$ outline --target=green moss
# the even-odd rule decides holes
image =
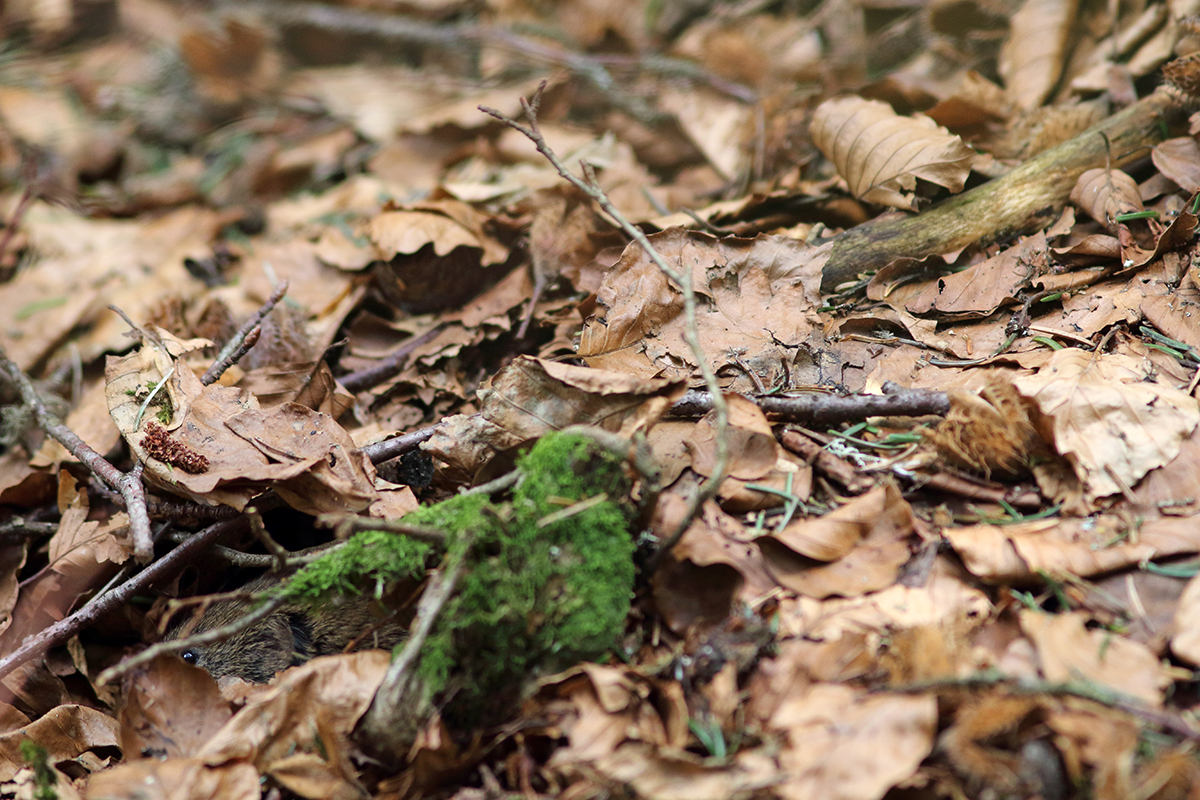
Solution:
[[[375,597],[381,596],[385,584],[407,579],[419,577],[423,574],[426,562],[433,549],[430,544],[404,536],[382,531],[363,531],[351,537],[344,546],[299,570],[287,585],[286,592],[288,599],[294,602],[316,604],[335,595],[358,594],[367,582],[375,583]]]
[[[455,690],[446,718],[465,724],[509,710],[526,679],[601,657],[614,645],[624,627],[634,584],[633,543],[628,531],[632,510],[628,500],[630,486],[621,461],[584,436],[556,434],[545,437],[517,465],[523,477],[508,508],[491,512],[502,523],[477,532],[469,557],[471,563],[422,652],[421,673],[431,687]]]
[[[406,515],[405,523],[439,528],[447,534],[448,558],[467,558],[466,568],[422,650],[419,671],[429,692],[449,700],[443,712],[448,721],[464,726],[493,720],[511,711],[530,679],[605,656],[623,632],[634,585],[633,543],[629,528],[633,513],[624,461],[581,434],[546,435],[517,465],[522,477],[509,502],[497,503],[485,494],[462,495]],[[337,593],[357,592],[364,582],[383,584],[421,575],[432,552],[432,546],[391,532],[368,531],[355,535],[346,546],[299,571],[286,590],[290,601],[313,603]]]

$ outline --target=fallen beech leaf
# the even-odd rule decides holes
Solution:
[[[1084,626],[1090,616],[1081,612],[1050,614],[1039,611],[1027,610],[1021,612],[1021,626],[1035,645],[1042,674],[1050,683],[1067,683],[1081,680],[1097,684],[1118,693],[1139,699],[1153,707],[1162,707],[1165,689],[1172,683],[1172,679],[1157,657],[1143,645],[1104,629],[1088,629]]]
[[[1059,453],[1067,457],[1082,482],[1086,483],[1089,501],[1112,494],[1136,483],[1146,473],[1171,461],[1179,452],[1182,442],[1200,424],[1200,406],[1189,394],[1164,383],[1146,382],[1151,377],[1142,361],[1121,354],[1093,354],[1074,347],[1057,351],[1035,375],[1015,378],[1013,382],[1022,395],[1035,401],[1042,414],[1052,421],[1053,442]]]
[[[1151,152],[1153,164],[1162,174],[1190,193],[1200,192],[1200,144],[1191,136],[1170,139],[1155,146]]]
[[[748,602],[771,591],[777,584],[767,569],[759,548],[744,540],[745,535],[738,521],[710,501],[688,528],[670,553],[670,558],[655,571],[651,580],[656,606],[669,627],[681,633],[698,624],[717,624],[728,615],[735,600]],[[682,519],[687,506],[686,499],[674,493],[664,493],[659,502],[651,528],[664,533],[675,530]]]
[[[1118,230],[1117,216],[1144,210],[1136,182],[1126,173],[1120,170],[1109,170],[1098,168],[1085,171],[1080,175],[1070,195],[1070,200],[1107,229],[1114,233]]]
[[[949,314],[955,319],[987,317],[1002,305],[1014,301],[1019,291],[1033,279],[1049,271],[1049,254],[1045,234],[1040,232],[1024,239],[1018,244],[964,270],[930,281],[923,290],[905,302],[904,307],[909,313],[920,315],[937,313],[938,322],[946,322]]]
[[[589,424],[611,431],[643,429],[662,415],[673,401],[682,395],[686,387],[667,379],[645,379],[624,373],[568,365],[521,355],[497,373],[479,392],[481,409],[478,415],[453,417],[446,420],[423,448],[454,467],[472,475],[497,452],[574,424]]]
[[[1171,650],[1178,658],[1192,665],[1200,665],[1200,576],[1194,576],[1187,584],[1180,598],[1174,614],[1174,631],[1171,637]]]
[[[155,758],[184,758],[194,756],[232,716],[229,706],[223,699],[215,681],[205,670],[188,664],[174,655],[163,655],[130,673],[125,680],[124,702],[119,715],[121,726],[121,747],[127,757],[144,756]]]
[[[723,384],[727,391],[757,392],[751,372],[765,385],[787,383],[782,373],[792,376],[793,385],[799,383],[798,364],[811,358],[809,339],[816,335],[816,318],[812,311],[819,300],[819,273],[829,251],[781,236],[760,236],[754,239],[717,239],[707,234],[676,228],[649,237],[656,250],[677,272],[690,272],[698,301],[697,326],[701,347],[712,369],[730,374]],[[577,353],[591,367],[632,373],[644,378],[670,377],[696,383],[700,380],[695,358],[684,338],[686,326],[682,291],[668,280],[636,243],[631,243],[605,278],[596,300],[602,310],[585,321]]]
[[[776,789],[785,800],[805,800],[821,797],[843,800],[880,800],[887,791],[914,774],[918,766],[933,749],[937,720],[937,699],[931,695],[871,695],[844,685],[820,684],[799,691],[783,701],[770,721],[771,727],[786,732],[788,743],[778,758],[788,778]]]
[[[825,101],[814,113],[811,129],[812,141],[833,163],[838,172],[847,182],[852,194],[869,202],[916,210],[916,197],[913,193],[918,178],[940,185],[955,193],[962,190],[976,154],[957,137],[926,117],[900,117],[886,103],[854,97],[846,97]]]
[[[248,761],[264,772],[275,762],[296,752],[314,752],[327,735],[346,737],[369,705],[387,669],[391,654],[383,651],[371,650],[341,655],[320,657],[287,671],[271,685],[269,690],[255,696],[202,748],[197,757],[210,766],[218,766],[230,761]]]
[[[793,523],[781,533],[757,539],[771,574],[785,587],[808,597],[824,598],[836,595],[852,597],[885,588],[893,583],[910,554],[907,540],[915,528],[911,508],[893,484],[876,488],[823,517]],[[818,557],[831,563],[815,562]]]
[[[135,798],[149,800],[254,800],[261,796],[260,776],[252,765],[236,762],[214,770],[197,759],[174,759],[162,761],[151,757],[123,763],[94,775],[88,782],[88,798]]]
[[[998,69],[1006,84],[1007,95],[1010,101],[1027,110],[1038,108],[1048,96],[1058,81],[1064,62],[1067,43],[1073,27],[1078,4],[1077,0],[1026,0],[1011,19],[1011,30],[1001,49]]]
[[[84,753],[94,749],[119,747],[119,724],[114,718],[95,709],[77,705],[59,705],[38,719],[16,730],[0,735],[0,781],[11,781],[18,770],[26,766],[19,747],[22,741],[30,739],[46,749],[51,764],[75,759]]]
[[[1004,526],[984,525],[945,529],[944,533],[971,573],[990,583],[1006,582],[1020,584],[1039,579],[1038,574],[1069,574],[1085,577],[1121,569],[1148,559],[1200,552],[1200,517],[1165,517],[1142,523],[1133,542],[1128,537],[1130,522],[1119,515],[1105,514],[1086,518],[1044,519]]]
[[[992,606],[985,593],[964,581],[961,568],[953,566],[940,557],[930,578],[924,586],[912,587],[896,584],[880,591],[850,598],[833,597],[822,600],[802,596],[782,601],[780,609],[781,630],[792,636],[824,641],[836,640],[846,634],[866,631],[880,635],[891,629],[951,624],[963,618],[985,618]]]

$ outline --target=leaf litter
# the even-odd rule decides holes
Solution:
[[[1194,747],[1199,486],[1197,482],[1196,129],[1179,111],[1196,97],[1195,26],[1159,2],[1135,9],[1052,1],[879,9],[840,4],[557,4],[435,2],[387,10],[318,3],[191,9],[149,0],[105,4],[9,4],[0,63],[0,334],[8,375],[29,374],[48,414],[5,387],[0,464],[0,780],[7,797],[54,786],[65,797],[345,797],[624,796],[649,798],[1184,797],[1200,780]],[[313,522],[405,532],[404,515],[503,476],[531,441],[579,425],[630,460],[639,579],[626,624],[608,660],[527,677],[515,716],[465,730],[430,706],[402,753],[361,735],[389,683],[389,657],[373,650],[317,658],[260,686],[211,677],[167,654],[127,668],[119,682],[98,677],[157,638],[169,600],[213,593],[331,536]],[[1021,229],[989,229],[990,206],[961,206],[974,243],[942,246],[937,232],[845,279],[836,249],[841,233],[900,212],[920,222],[925,211],[1091,135],[1110,148]],[[638,227],[678,282],[578,189],[567,185],[529,139],[477,110],[482,104],[512,118],[544,81],[537,130],[572,170],[585,161],[617,212]],[[896,394],[900,411],[817,423],[789,399]],[[1163,74],[1161,129],[1134,140],[1083,131],[1146,99]],[[172,543],[238,512],[266,521],[202,554]],[[113,492],[125,477],[147,485],[158,560],[141,570],[134,494]],[[935,390],[950,411],[905,413],[905,391]],[[547,514],[548,525],[580,515],[607,498],[585,498]],[[244,345],[215,380],[205,374],[229,340]],[[51,440],[48,413],[91,447]],[[710,392],[700,412],[685,412],[691,389]]]

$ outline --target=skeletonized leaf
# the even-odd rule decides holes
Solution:
[[[853,97],[825,101],[814,113],[811,132],[814,143],[832,162],[855,196],[870,202],[915,210],[913,190],[919,177],[955,192],[961,191],[976,154],[955,135],[923,116],[901,117],[886,103]]]
[[[1092,218],[1114,233],[1117,228],[1116,216],[1123,214],[1142,211],[1144,207],[1141,200],[1137,184],[1128,174],[1120,170],[1108,170],[1101,168],[1086,170],[1079,178],[1070,196],[1071,201],[1076,204]]]
[[[1039,107],[1050,94],[1059,79],[1065,59],[1067,44],[1078,6],[1077,0],[1027,0],[1012,17],[1009,35],[1002,46],[999,63],[999,72],[1005,80],[1009,99],[1023,109],[1029,110]]]

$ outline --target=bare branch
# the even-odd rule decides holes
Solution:
[[[403,369],[411,353],[419,347],[435,339],[446,328],[446,323],[440,323],[430,330],[418,336],[407,339],[401,345],[378,364],[369,368],[342,376],[339,381],[349,392],[356,393],[370,389],[399,374]]]
[[[521,104],[528,126],[524,126],[499,111],[481,106],[481,110],[529,138],[562,177],[595,201],[623,232],[638,244],[661,272],[678,285],[683,296],[686,325],[684,338],[696,362],[712,400],[715,421],[714,430],[716,449],[712,473],[700,486],[678,528],[663,540],[650,567],[656,566],[682,536],[706,501],[715,495],[725,475],[729,454],[727,438],[728,411],[718,383],[699,340],[696,296],[692,283],[692,272],[686,268],[676,270],[658,253],[644,233],[630,222],[613,204],[596,179],[594,168],[586,162],[581,163],[585,178],[577,176],[567,168],[547,143],[539,128],[537,116],[542,94],[546,85],[544,81],[531,100],[522,98]]]
[[[860,420],[873,416],[910,416],[945,415],[951,406],[945,392],[920,389],[902,389],[894,393],[880,395],[862,394],[844,396],[815,391],[793,396],[765,396],[748,398],[779,421],[797,422],[809,425],[825,425]],[[707,392],[692,390],[671,406],[670,414],[677,417],[698,417],[712,410],[712,395]]]
[[[449,557],[421,594],[411,635],[401,652],[392,662],[368,710],[360,722],[357,733],[360,743],[388,761],[399,761],[413,741],[426,715],[429,698],[424,696],[425,688],[416,671],[419,655],[443,606],[450,598],[463,571],[468,553],[473,543],[473,533],[469,530],[463,533],[460,555]]]
[[[238,361],[253,346],[254,340],[247,344],[255,328],[259,327],[262,322],[271,311],[286,295],[289,284],[288,279],[283,279],[275,287],[269,298],[224,346],[215,361],[201,378],[201,383],[206,386],[216,382],[227,369]],[[253,339],[257,341],[257,333]]]
[[[129,515],[135,559],[141,564],[148,564],[153,557],[153,545],[144,487],[142,482],[140,465],[128,474],[123,473],[94,450],[50,411],[25,372],[0,349],[0,368],[18,388],[23,401],[33,412],[40,428],[61,444],[103,481],[120,493]]]
[[[389,439],[362,447],[361,451],[370,459],[373,464],[380,464],[417,449],[424,442],[432,438],[441,425],[440,423],[414,431]]]

